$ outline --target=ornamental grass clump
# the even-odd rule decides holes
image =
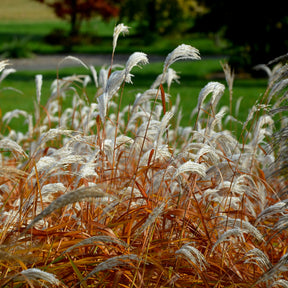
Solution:
[[[111,65],[98,71],[73,57],[66,57],[64,61],[75,61],[87,69],[88,75],[73,75],[63,78],[58,77],[52,84],[50,98],[44,107],[40,107],[42,80],[41,74],[36,76],[35,114],[31,114],[16,109],[2,116],[2,127],[8,127],[10,121],[20,113],[27,121],[27,132],[21,132],[10,129],[8,134],[1,133],[0,201],[0,287],[287,287],[288,268],[287,263],[287,230],[288,208],[285,187],[288,181],[283,171],[286,162],[281,157],[286,150],[285,133],[287,120],[285,113],[287,68],[285,64],[278,64],[270,71],[267,89],[248,114],[239,140],[231,128],[237,119],[232,106],[233,72],[224,65],[230,99],[227,107],[217,107],[227,86],[217,82],[210,82],[201,90],[194,113],[197,117],[191,127],[181,127],[180,96],[170,95],[170,86],[180,78],[171,66],[178,60],[200,61],[199,50],[187,45],[180,45],[166,57],[160,76],[152,83],[147,83],[147,90],[137,93],[133,105],[122,107],[121,101],[125,94],[125,85],[131,85],[135,65],[144,69],[150,57],[140,52],[133,53],[122,68],[114,64],[113,60],[119,34],[128,32],[128,27],[121,24],[115,28]],[[85,88],[91,81],[95,87],[95,95],[87,95]],[[73,93],[70,106],[64,109],[63,100]],[[1,61],[0,69],[5,76],[7,61]],[[170,125],[173,118],[177,119],[176,125]]]

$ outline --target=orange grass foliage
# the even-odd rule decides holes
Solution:
[[[223,87],[214,82],[201,91],[195,126],[187,135],[178,127],[177,133],[168,124],[170,117],[166,110],[164,87],[161,82],[155,97],[142,103],[133,113],[139,113],[138,121],[130,122],[134,115],[129,115],[128,125],[119,108],[113,116],[113,105],[109,106],[106,113],[97,110],[101,105],[87,106],[77,94],[71,109],[66,111],[68,119],[64,119],[57,109],[63,93],[74,84],[70,79],[64,79],[64,86],[58,78],[56,94],[38,120],[31,136],[18,140],[24,151],[11,142],[7,153],[3,151],[0,172],[1,205],[0,264],[0,287],[41,287],[45,284],[50,287],[267,287],[287,285],[287,231],[279,226],[277,232],[274,228],[278,221],[287,217],[287,200],[278,198],[277,193],[282,184],[277,178],[270,181],[266,180],[266,138],[260,138],[263,133],[269,134],[269,118],[254,118],[254,134],[247,134],[245,145],[238,142],[235,137],[221,127],[222,114],[215,108]],[[183,45],[180,50],[168,55],[163,71],[164,75],[172,62],[184,58]],[[212,98],[204,105],[207,90],[212,93]],[[108,93],[111,87],[97,88]],[[124,77],[117,90],[123,89]],[[170,110],[177,114],[176,106]],[[114,101],[111,97],[106,104]]]

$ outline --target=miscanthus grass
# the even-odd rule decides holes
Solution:
[[[167,56],[160,74],[152,83],[147,83],[147,91],[138,91],[131,106],[123,106],[121,100],[125,95],[125,85],[132,85],[134,66],[145,68],[150,56],[137,51],[128,58],[124,67],[116,65],[113,61],[119,36],[128,32],[128,27],[122,24],[115,27],[112,44],[112,62],[98,71],[72,56],[65,57],[58,65],[57,78],[51,85],[51,94],[45,106],[41,106],[43,77],[36,74],[35,114],[18,109],[1,115],[0,148],[0,287],[287,287],[288,268],[287,253],[288,204],[287,191],[287,64],[276,61],[261,66],[268,74],[267,89],[248,113],[240,139],[235,136],[233,130],[241,104],[239,99],[236,108],[232,107],[234,73],[227,64],[223,64],[228,85],[212,81],[201,90],[193,114],[197,115],[196,120],[188,127],[181,127],[181,95],[170,95],[170,87],[180,79],[178,71],[173,71],[173,63],[180,60],[200,61],[200,51],[183,43]],[[60,78],[62,61],[73,61],[87,68],[87,75],[76,75]],[[20,115],[26,120],[27,130],[23,132],[7,129],[11,121]],[[1,86],[12,71],[8,61],[0,61]],[[219,101],[227,88],[231,99],[227,105],[219,108]],[[94,95],[86,95],[87,84],[95,87]],[[64,108],[62,104],[70,96],[71,106]]]

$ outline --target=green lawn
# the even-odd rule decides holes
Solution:
[[[110,53],[111,49],[113,30],[116,24],[116,21],[105,22],[95,19],[84,24],[82,30],[83,36],[80,43],[72,46],[64,44],[61,37],[62,33],[69,30],[69,26],[66,22],[58,20],[42,22],[37,23],[33,22],[24,23],[16,21],[9,22],[0,20],[0,55],[10,49],[18,49],[37,54],[49,54],[66,52],[83,53]],[[152,42],[135,35],[135,30],[132,25],[130,32],[125,38],[119,37],[117,48],[118,53],[131,53],[135,51],[142,51],[146,53],[166,55],[177,46],[183,43],[191,45],[200,50],[202,55],[220,55],[225,53],[224,48],[216,45],[213,39],[205,35],[175,35],[164,37],[159,37],[156,41]],[[52,42],[47,40],[47,35],[53,33]],[[90,35],[88,38],[87,33]]]

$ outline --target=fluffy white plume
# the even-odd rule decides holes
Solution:
[[[3,138],[5,139],[0,140],[0,149],[3,149],[12,151],[14,154],[15,152],[25,157],[29,157],[28,156],[25,152],[21,146],[14,141],[8,138]]]
[[[17,71],[13,68],[7,68],[9,69],[4,69],[0,76],[0,84],[9,74],[14,73]],[[1,63],[0,65],[1,67]],[[1,69],[0,71],[1,73]]]
[[[41,97],[41,90],[43,82],[43,76],[40,74],[39,74],[35,76],[36,88],[36,94],[37,100],[37,104],[40,105]]]
[[[151,86],[151,89],[155,89],[161,84],[167,83],[168,90],[169,92],[172,82],[175,81],[176,83],[180,83],[179,81],[180,77],[181,76],[177,75],[176,71],[171,68],[168,69],[168,70],[163,73],[159,75],[158,76],[154,82]]]
[[[10,111],[6,113],[5,114],[2,119],[4,122],[5,120],[8,125],[12,119],[15,118],[19,118],[17,117],[22,116],[26,118],[28,117],[28,113],[26,111],[18,109],[14,109],[16,110]]]
[[[113,39],[113,50],[112,54],[114,55],[115,50],[117,45],[117,41],[120,34],[122,33],[124,35],[128,33],[129,33],[129,27],[124,25],[125,24],[121,23],[119,24],[114,28]]]
[[[259,241],[261,241],[265,242],[263,235],[261,234],[259,230],[250,223],[249,222],[238,218],[234,219],[229,217],[227,217],[219,223],[222,224],[226,226],[226,225],[232,228],[239,228],[243,231],[252,235]]]
[[[4,60],[0,61],[0,72],[4,70],[7,65],[9,65],[9,61],[7,60]]]
[[[200,92],[199,94],[197,108],[199,110],[207,96],[211,93],[212,93],[212,96],[209,104],[213,107],[213,110],[217,105],[217,104],[224,92],[225,88],[226,87],[222,84],[218,82],[209,82]]]
[[[118,267],[125,267],[130,266],[134,267],[134,265],[130,262],[137,262],[141,261],[137,255],[133,254],[129,254],[127,255],[123,255],[117,256],[110,258],[103,262],[102,262],[87,275],[83,280],[87,280],[88,278],[93,276],[96,273],[107,270],[115,269]]]
[[[61,284],[59,280],[52,274],[41,270],[36,268],[29,268],[31,269],[24,270],[19,273],[24,276],[30,280],[36,280],[40,279],[46,281],[51,284],[55,285],[59,285]]]
[[[170,53],[168,55],[165,60],[164,65],[163,72],[169,68],[174,62],[181,60],[199,60],[201,59],[200,55],[199,50],[189,45],[183,44],[181,45],[180,45],[176,48]]]
[[[155,222],[158,217],[163,211],[166,205],[167,204],[163,201],[159,206],[154,209],[148,217],[144,224],[137,230],[136,235],[140,235],[141,234],[149,227]]]
[[[243,236],[243,232],[242,229],[238,228],[233,228],[223,233],[216,242],[213,246],[211,252],[212,253],[219,244],[225,241],[232,241],[228,239],[231,237],[237,238],[236,237],[240,238],[243,243],[245,242],[245,240]]]
[[[95,87],[98,88],[98,83],[97,72],[94,66],[90,65],[92,66],[89,66],[90,70],[92,74],[93,79],[95,84]]]
[[[178,168],[175,173],[174,172],[173,178],[177,177],[178,175],[186,172],[193,173],[195,173],[202,177],[205,177],[206,173],[206,169],[204,165],[197,163],[193,162],[190,160],[189,160],[183,164],[179,167]]]
[[[196,248],[190,245],[193,243],[188,243],[184,245],[179,249],[175,253],[178,258],[179,256],[183,257],[189,261],[191,263],[198,269],[201,271],[205,270],[208,265],[208,264],[203,254]]]
[[[135,52],[129,57],[126,63],[126,68],[125,66],[126,74],[127,76],[133,68],[134,67],[136,66],[141,67],[140,64],[144,65],[149,63],[148,59],[146,54],[141,52]]]
[[[62,59],[59,63],[59,66],[63,64],[66,61],[70,61],[80,64],[88,70],[89,69],[88,67],[83,61],[76,57],[72,56],[66,56],[66,57]]]
[[[285,209],[287,209],[288,207],[288,199],[284,199],[286,200],[280,201],[278,202],[273,205],[272,205],[268,207],[264,210],[258,215],[256,223],[258,223],[266,218],[279,213],[280,214],[284,213]]]
[[[263,272],[264,272],[272,268],[273,267],[269,259],[265,253],[259,249],[258,248],[254,248],[250,250],[244,256],[248,258],[245,261],[245,263],[253,263],[260,267]]]
[[[107,93],[103,93],[102,95],[97,98],[98,106],[99,110],[99,114],[101,118],[102,123],[105,123],[105,118],[106,116],[108,103],[109,99],[109,95]]]

